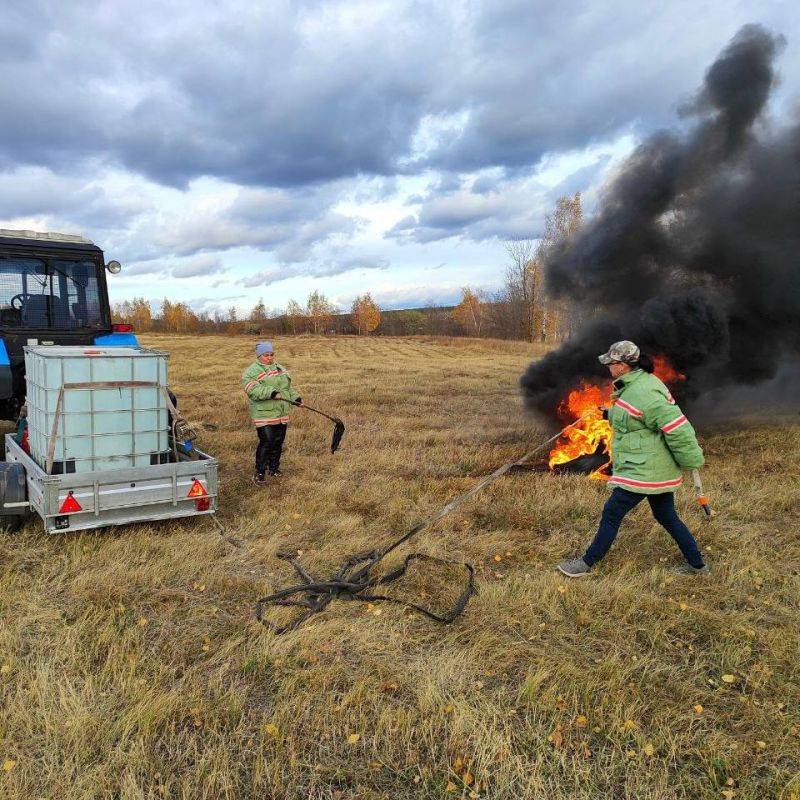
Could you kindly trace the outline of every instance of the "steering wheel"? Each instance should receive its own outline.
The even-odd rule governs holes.
[[[16,310],[21,310],[23,305],[27,302],[27,298],[33,296],[29,293],[19,293],[12,297],[10,301],[11,307]]]

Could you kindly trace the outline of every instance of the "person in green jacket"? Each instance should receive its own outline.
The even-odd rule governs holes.
[[[258,444],[255,457],[256,470],[254,481],[259,485],[265,484],[268,476],[281,476],[280,459],[289,421],[290,401],[302,404],[302,399],[292,385],[290,374],[276,361],[272,342],[261,342],[256,345],[256,361],[247,368],[242,375],[242,383],[249,402],[249,413],[258,433]]]
[[[559,563],[558,570],[570,577],[583,577],[605,556],[617,535],[623,518],[646,497],[655,518],[675,540],[686,561],[680,568],[682,572],[699,573],[708,571],[694,538],[675,510],[674,493],[683,480],[682,471],[703,466],[704,457],[692,426],[675,402],[667,387],[653,373],[653,362],[631,341],[622,341],[612,345],[608,352],[598,357],[600,362],[608,367],[613,379],[612,405],[608,411],[608,418],[613,430],[611,496],[605,504],[597,533],[583,556]]]

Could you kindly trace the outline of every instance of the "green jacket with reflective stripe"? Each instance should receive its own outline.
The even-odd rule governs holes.
[[[273,393],[277,392],[284,398],[296,401],[301,395],[292,387],[290,374],[278,363],[266,365],[256,361],[242,373],[242,383],[249,400],[249,413],[256,427],[269,424],[288,423],[291,405],[283,400],[271,399]]]
[[[613,403],[609,413],[609,421],[613,429],[612,450],[613,474],[610,483],[636,493],[653,494],[675,491],[682,481],[682,470],[700,467],[704,462],[703,452],[697,441],[694,429],[675,402],[666,386],[657,377],[637,368],[615,380],[612,396]]]

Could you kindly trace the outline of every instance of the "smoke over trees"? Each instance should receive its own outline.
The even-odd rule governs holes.
[[[696,121],[685,135],[661,131],[639,146],[604,190],[597,213],[572,236],[559,242],[546,256],[544,270],[547,288],[557,298],[575,298],[599,311],[594,321],[580,330],[564,346],[528,368],[520,381],[528,407],[550,413],[566,390],[580,380],[601,374],[596,354],[616,339],[633,339],[646,351],[666,355],[688,378],[683,387],[690,398],[727,384],[751,383],[773,378],[783,360],[800,352],[800,125],[771,130],[763,112],[775,80],[774,61],[784,42],[756,24],[742,28],[707,71],[703,86],[682,112]]]

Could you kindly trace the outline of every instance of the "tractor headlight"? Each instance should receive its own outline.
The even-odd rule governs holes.
[[[115,260],[112,260],[106,264],[106,268],[110,273],[114,274],[118,274],[121,270],[121,263]]]

